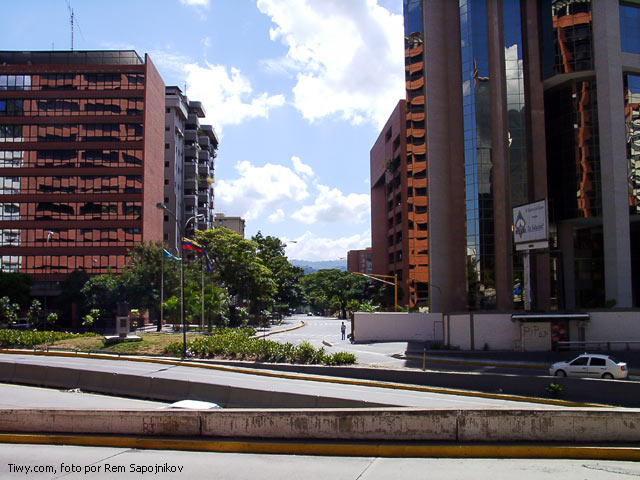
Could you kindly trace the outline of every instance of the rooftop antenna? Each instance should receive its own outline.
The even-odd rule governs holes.
[[[70,17],[70,22],[71,42],[71,51],[73,51],[74,47],[74,12],[69,1],[70,0],[66,0],[66,3],[69,11]]]

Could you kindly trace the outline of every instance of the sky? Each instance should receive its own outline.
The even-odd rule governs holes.
[[[71,46],[70,7],[74,13],[74,50],[135,49],[142,57],[147,52],[167,85],[178,85],[191,100],[203,102],[207,116],[200,123],[213,125],[220,139],[215,175],[215,212],[246,218],[246,238],[260,231],[287,242],[287,257],[302,260],[334,260],[344,258],[348,250],[370,247],[370,214],[369,153],[389,115],[404,94],[402,0],[23,0],[19,2],[1,0],[0,30],[2,34],[0,50],[69,50]]]

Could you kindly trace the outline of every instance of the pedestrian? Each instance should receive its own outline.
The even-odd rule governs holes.
[[[343,321],[341,325],[341,330],[342,340],[345,340],[346,327]]]

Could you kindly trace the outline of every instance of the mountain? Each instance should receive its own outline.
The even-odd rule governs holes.
[[[290,263],[296,266],[303,268],[305,274],[309,273],[313,273],[323,269],[336,269],[345,271],[347,269],[346,260],[318,261],[296,260],[290,260]]]

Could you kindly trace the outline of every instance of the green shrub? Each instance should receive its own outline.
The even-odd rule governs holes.
[[[0,348],[30,348],[36,345],[51,344],[59,340],[83,337],[94,336],[94,334],[76,334],[64,332],[41,331],[29,330],[16,330],[4,329],[0,331]]]
[[[268,362],[284,362],[306,364],[313,364],[342,365],[355,363],[356,359],[355,355],[342,352],[327,355],[324,348],[315,348],[306,341],[297,346],[290,343],[284,344],[262,338],[254,338],[255,330],[250,328],[239,329],[227,328],[217,328],[212,336],[199,336],[187,342],[187,349],[192,356],[199,358],[229,358]],[[182,342],[173,342],[165,348],[165,354],[173,356],[181,356],[183,347]]]
[[[558,397],[562,394],[563,390],[563,389],[562,385],[555,383],[550,383],[545,389],[550,396],[554,397]]]
[[[327,365],[351,365],[356,363],[356,357],[354,354],[345,352],[337,352],[330,355],[326,355],[324,363]]]

